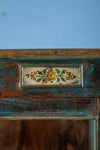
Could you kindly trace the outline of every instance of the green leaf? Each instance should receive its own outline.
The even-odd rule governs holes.
[[[37,71],[39,75],[43,75],[43,73],[41,71],[37,70]]]
[[[26,75],[29,79],[30,75],[30,74],[26,74]]]
[[[65,82],[67,81],[63,78],[60,79]]]
[[[61,74],[65,74],[66,70],[62,70]]]
[[[36,82],[40,82],[42,78],[38,78],[36,81]]]
[[[60,82],[60,78],[57,78],[57,82]]]
[[[53,83],[53,81],[49,81],[52,83]]]
[[[55,69],[57,74],[61,73],[60,72],[60,70],[56,69]]]
[[[45,74],[46,74],[46,70],[48,69],[44,69],[43,72]]]
[[[73,78],[76,78],[76,75],[73,75]]]

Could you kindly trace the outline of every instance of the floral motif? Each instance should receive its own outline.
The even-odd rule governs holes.
[[[29,77],[35,81],[36,81],[36,76],[37,72],[35,70],[34,74],[32,71],[31,74],[26,74],[27,77],[29,78]]]
[[[71,72],[67,71],[67,68],[66,70],[62,70],[50,68],[47,68],[42,71],[38,70],[37,70],[33,72],[29,73],[31,74],[26,74],[26,78],[27,77],[35,81],[35,82],[39,82],[42,81],[42,83],[47,83],[48,82],[53,83],[55,80],[55,82],[59,82],[64,81],[62,82],[67,82],[67,80],[71,80],[77,77],[75,76],[77,75],[72,74]]]
[[[52,81],[56,80],[56,72],[54,71],[50,71],[52,70],[48,71],[47,75],[47,79],[48,81]]]

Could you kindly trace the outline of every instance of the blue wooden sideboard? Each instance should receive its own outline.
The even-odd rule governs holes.
[[[27,49],[15,50],[0,50],[0,119],[44,119],[77,119],[82,120],[87,119],[97,120],[96,127],[97,129],[98,123],[99,111],[100,103],[99,105],[100,93],[100,49],[41,49],[25,50]],[[98,131],[96,128],[94,136],[98,136]],[[100,128],[99,130],[99,138],[100,136]],[[91,150],[97,150],[97,146],[96,148]],[[94,145],[97,145],[96,140]],[[98,142],[100,144],[100,138]]]

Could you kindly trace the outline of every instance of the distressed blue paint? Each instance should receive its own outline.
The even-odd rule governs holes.
[[[98,71],[100,74],[100,60],[94,60],[96,59],[91,60],[83,59],[84,60],[75,59],[73,60],[72,58],[64,60],[62,60],[66,58],[60,58],[62,59],[61,61],[59,56],[59,60],[53,60],[53,57],[52,60],[30,60],[27,58],[28,60],[24,60],[24,58],[14,58],[17,60],[10,60],[9,62],[7,58],[3,59],[0,59],[0,93],[2,93],[2,89],[6,87],[7,90],[18,90],[18,86],[16,86],[18,82],[18,81],[11,80],[12,86],[12,87],[8,84],[10,81],[7,82],[5,78],[6,76],[10,76],[14,79],[16,76],[16,68],[14,67],[10,69],[5,66],[3,66],[7,64],[9,66],[11,61],[12,62],[16,65],[20,64],[24,66],[28,65],[28,66],[45,64],[49,65],[50,64],[56,64],[65,64],[72,67],[76,66],[83,65],[83,69],[84,76],[83,74],[84,80],[84,84],[83,88],[81,87],[45,87],[41,88],[25,87],[26,91],[24,92],[23,93],[24,90],[23,86],[20,90],[20,94],[22,94],[18,97],[8,98],[4,97],[2,98],[1,99],[2,95],[0,95],[0,117],[4,117],[2,116],[9,117],[7,116],[12,117],[10,116],[14,117],[9,119],[17,119],[19,115],[23,118],[48,117],[73,117],[79,117],[87,119],[94,119],[92,118],[96,115],[92,115],[93,105],[95,105],[95,101],[86,109],[82,108],[80,109],[76,107],[76,109],[70,110],[68,107],[67,102],[67,98],[70,97],[74,97],[78,98],[85,97],[87,101],[87,97],[100,97],[100,79],[98,83],[99,84],[97,84],[94,69],[98,66]],[[99,77],[99,73],[97,76]],[[31,100],[29,99],[31,96]],[[57,98],[57,102],[55,102],[56,100]],[[94,134],[95,136],[95,132],[94,130]],[[69,106],[72,107],[73,105]],[[95,147],[95,145],[92,146]]]
[[[62,116],[69,117],[88,117],[92,119],[92,118],[97,116],[98,115],[94,110],[97,106],[97,101],[93,99],[91,99],[91,103],[87,104],[86,102],[81,102],[81,98],[79,101],[74,100],[70,101],[71,100],[66,98],[64,99],[58,99],[57,102],[53,101],[52,102],[50,98],[49,97],[47,101],[44,101],[44,99],[41,100],[41,104],[37,99],[33,99],[33,97],[31,100],[25,99],[11,99],[7,98],[5,99],[0,99],[0,115],[2,118],[2,114],[6,116],[7,115],[11,114],[11,112],[13,116],[15,114],[13,113],[18,113],[19,115],[24,113],[24,117],[26,113],[27,113],[31,114],[31,118],[32,116],[36,117],[38,114],[38,117],[42,115],[40,114],[44,114],[42,116],[43,118],[46,114],[49,117],[56,117],[62,114]],[[87,105],[89,107],[86,107],[86,103]],[[80,108],[79,106],[80,104]]]
[[[68,97],[100,97],[100,89],[96,88],[97,86],[95,82],[90,78],[94,76],[94,74],[93,70],[96,66],[96,65],[100,66],[100,61],[81,61],[77,60],[73,62],[74,61],[49,61],[47,60],[43,61],[39,60],[41,61],[13,61],[13,63],[18,64],[22,64],[23,66],[30,65],[43,64],[47,64],[48,66],[49,62],[51,64],[65,64],[73,67],[74,66],[85,65],[83,66],[84,70],[83,73],[84,73],[83,77],[84,81],[84,86],[83,88],[79,87],[73,87],[75,88],[70,87],[56,88],[51,87],[47,88],[46,87],[42,88],[34,88],[26,87],[27,91],[27,93],[21,93],[22,98],[23,96],[28,97],[30,95],[35,97],[35,95],[36,93],[41,95],[43,92],[47,92],[51,93],[51,96],[55,96],[59,95],[59,96],[63,97],[61,96],[65,95],[63,96],[67,97],[67,93],[68,93]],[[1,76],[0,83],[0,89],[1,91],[3,87],[5,87],[9,90],[10,90],[10,86],[6,83],[5,76],[8,75],[13,77],[14,80],[15,76],[15,72],[16,68],[8,69],[4,67],[1,66],[5,64],[9,64],[9,62],[5,62],[4,60],[0,66],[0,78]],[[19,88],[15,86],[16,84],[17,83],[13,80],[12,84],[14,89],[15,89]],[[61,93],[60,95],[59,94],[59,88]]]

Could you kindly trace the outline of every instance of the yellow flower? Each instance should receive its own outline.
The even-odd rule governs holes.
[[[66,76],[66,80],[72,79],[70,77],[70,76]]]
[[[56,79],[55,74],[56,76],[56,72],[54,71],[49,71],[47,75],[47,79],[48,81],[52,81],[53,80],[54,81]]]
[[[71,73],[67,71],[66,74],[67,75],[69,76]]]
[[[66,76],[67,74],[66,79],[67,80],[72,79],[72,74],[70,72],[66,72]]]
[[[36,78],[34,73],[31,73],[30,76],[35,82],[36,80]]]
[[[38,74],[36,73],[38,72],[34,71],[34,75]]]
[[[56,78],[57,77],[52,77],[51,80],[55,80]]]
[[[70,73],[69,77],[72,78],[72,75]]]

